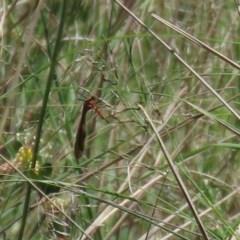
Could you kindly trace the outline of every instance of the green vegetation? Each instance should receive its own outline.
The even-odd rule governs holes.
[[[240,73],[239,13],[235,1],[165,1],[161,0],[143,1],[116,0],[110,1],[69,1],[5,0],[0,3],[0,37],[1,41],[0,90],[0,239],[92,239],[96,240],[143,239],[240,239],[236,232],[240,222],[239,179]],[[78,143],[74,144],[79,128]],[[85,112],[81,118],[83,108]]]

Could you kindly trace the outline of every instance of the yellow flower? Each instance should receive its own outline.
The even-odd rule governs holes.
[[[32,146],[28,145],[27,145],[20,148],[15,158],[11,161],[12,165],[11,165],[7,162],[4,163],[0,165],[0,174],[10,174],[16,172],[16,169],[22,170],[28,167],[32,159],[33,153],[33,151]],[[15,167],[12,167],[13,166]]]

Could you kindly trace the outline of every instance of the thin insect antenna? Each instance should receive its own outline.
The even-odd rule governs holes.
[[[108,122],[104,116],[103,118],[103,116],[99,110],[96,106],[93,106],[93,108],[100,118],[107,121]]]

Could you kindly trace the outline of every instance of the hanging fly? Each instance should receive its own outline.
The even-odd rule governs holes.
[[[83,107],[79,125],[77,132],[76,139],[74,147],[74,154],[77,161],[80,159],[83,153],[84,149],[86,134],[85,128],[86,116],[87,112],[92,109],[103,119],[105,119],[104,118],[96,106],[97,100],[97,98],[93,96],[92,97],[85,101]]]

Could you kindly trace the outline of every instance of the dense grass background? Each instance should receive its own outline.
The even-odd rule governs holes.
[[[132,13],[124,11],[118,1],[7,1],[1,1],[1,10],[0,116],[0,151],[1,155],[0,214],[0,239],[194,239],[230,239],[239,224],[240,203],[239,198],[239,111],[240,65],[239,22],[240,18],[235,1],[146,1],[121,1]],[[101,119],[94,109],[87,113],[85,149],[81,160],[77,163],[72,152],[83,103],[92,96],[99,97],[96,107],[106,119]],[[51,163],[53,168],[52,177],[39,177],[40,181],[60,186],[60,192],[45,196],[45,201],[39,195],[39,184],[29,172],[39,173],[45,163]],[[153,17],[152,12],[206,44],[205,48],[193,42]],[[184,184],[197,213],[191,210],[179,184],[179,177]],[[173,161],[179,175],[177,181],[167,161]],[[203,236],[196,219],[201,221],[207,236]],[[21,155],[21,146],[27,148],[28,152]],[[154,33],[166,43],[164,47]],[[135,19],[130,14],[140,19],[145,26]],[[218,56],[212,49],[223,55]]]

